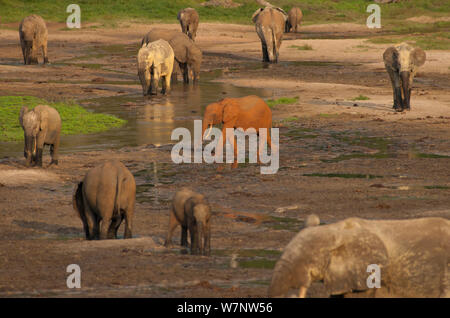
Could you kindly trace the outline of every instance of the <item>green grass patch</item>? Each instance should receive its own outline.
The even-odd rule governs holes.
[[[212,7],[200,6],[206,0],[172,0],[168,1],[154,0],[116,0],[102,1],[80,0],[75,3],[80,4],[82,24],[90,22],[98,22],[107,27],[117,27],[117,21],[139,21],[146,22],[151,21],[170,22],[177,23],[177,13],[181,8],[192,7],[198,10],[201,21],[216,21],[232,23],[252,24],[251,17],[255,10],[260,6],[253,0],[234,0],[235,3],[241,4],[241,6],[234,8]],[[294,4],[302,9],[304,15],[303,24],[345,22],[364,23],[369,15],[366,11],[368,2],[359,0],[302,0],[299,4],[298,0],[279,0],[272,3],[288,11]],[[24,17],[33,13],[38,14],[48,21],[65,22],[69,14],[66,11],[67,5],[73,2],[66,0],[62,1],[40,0],[27,1],[19,0],[0,0],[0,6],[2,13],[2,23],[18,22]],[[381,5],[383,29],[387,22],[423,15],[435,17],[447,16],[450,11],[450,2],[446,0],[410,0]]]
[[[31,109],[38,105],[43,104],[48,105],[56,109],[60,114],[62,122],[61,135],[70,135],[96,133],[104,131],[115,127],[119,127],[126,123],[126,121],[111,115],[95,113],[90,112],[73,102],[60,102],[50,103],[44,100],[30,96],[0,96],[0,141],[18,141],[23,140],[23,130],[19,123],[19,114],[22,106],[26,106]]]
[[[367,40],[368,42],[376,44],[395,44],[403,42],[407,42],[414,46],[419,47],[425,50],[450,50],[450,32],[439,32],[427,34],[419,33],[406,36],[387,36],[375,37]]]
[[[430,185],[432,186],[424,186],[425,189],[433,189],[446,190],[450,189],[450,186],[434,185]]]
[[[360,94],[360,95],[350,100],[356,101],[359,100],[369,100],[370,98],[366,96]]]
[[[450,156],[444,155],[435,154],[431,153],[417,153],[413,154],[413,157],[418,158],[431,158],[435,159],[444,158],[450,158]]]
[[[303,45],[300,46],[296,45],[289,46],[289,48],[294,48],[298,50],[313,50],[312,46],[307,44]]]
[[[268,104],[269,108],[273,108],[274,106],[286,104],[292,104],[298,102],[299,98],[300,97],[292,97],[294,98],[288,97],[280,97],[282,98],[274,99],[270,99],[265,102]]]
[[[373,175],[367,174],[361,174],[341,173],[329,173],[325,174],[321,173],[312,173],[308,174],[303,174],[303,176],[312,177],[318,177],[337,178],[342,178],[349,179],[354,178],[363,179],[367,179],[382,178],[382,176]]]
[[[239,261],[239,267],[243,268],[247,268],[266,269],[272,269],[274,268],[277,261],[276,260],[266,259],[254,259],[256,260],[251,260]]]

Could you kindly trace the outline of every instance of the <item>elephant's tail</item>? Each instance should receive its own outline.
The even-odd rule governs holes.
[[[274,25],[271,29],[272,50],[273,50],[273,61],[270,62],[277,62],[278,54],[277,49],[277,47],[276,38]]]
[[[117,175],[116,190],[115,205],[115,211],[119,216],[121,213],[121,208],[120,204],[121,198],[121,192],[122,186],[124,179],[121,168],[120,170],[119,168]]]

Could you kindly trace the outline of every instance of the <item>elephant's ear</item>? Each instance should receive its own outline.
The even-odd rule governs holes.
[[[37,117],[38,115],[38,120],[40,123],[40,130],[45,131],[48,127],[48,115],[49,117],[47,110],[43,109],[39,110],[41,111],[36,111]]]
[[[418,67],[422,66],[425,62],[426,58],[426,54],[425,51],[419,48],[415,48],[411,53],[411,59],[413,64]]]
[[[19,120],[20,124],[24,129],[23,121],[23,117],[28,111],[28,107],[24,106],[23,106],[20,111]]]
[[[264,8],[260,8],[256,10],[252,16],[252,18],[251,18],[253,23],[256,23],[257,18],[260,13],[264,10]]]
[[[236,103],[229,99],[225,99],[222,101],[223,109],[223,115],[222,119],[223,123],[231,123],[237,120],[238,115],[239,111],[239,107]]]
[[[382,269],[387,263],[388,257],[386,247],[379,237],[356,224],[352,221],[347,221],[348,224],[341,229],[340,235],[342,239],[336,247],[331,250],[329,262],[324,275],[324,283],[331,295],[340,295],[354,291],[368,290],[367,280],[371,273],[367,272],[368,265],[375,264]]]
[[[390,47],[386,49],[383,55],[383,59],[386,65],[393,67],[395,69],[399,69],[398,56],[400,55],[395,47]]]

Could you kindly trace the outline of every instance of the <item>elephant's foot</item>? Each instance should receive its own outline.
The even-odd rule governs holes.
[[[44,60],[44,64],[50,64],[49,60],[47,59],[49,58],[45,58]]]
[[[54,160],[52,159],[49,165],[50,166],[54,164],[54,165],[58,165],[58,160]]]
[[[396,112],[402,112],[403,110],[403,108],[397,105],[394,105],[393,108]]]
[[[238,166],[238,162],[234,162],[231,167],[233,169],[237,168]]]

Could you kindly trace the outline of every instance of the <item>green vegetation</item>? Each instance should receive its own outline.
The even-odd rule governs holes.
[[[253,260],[239,261],[239,267],[244,268],[248,268],[267,269],[272,269],[274,268],[277,261],[276,260],[266,259],[257,259]]]
[[[337,178],[354,178],[367,179],[382,178],[382,176],[373,175],[367,174],[361,174],[341,173],[329,173],[325,174],[319,173],[312,173],[310,174],[303,174],[303,176],[314,177],[318,177]]]
[[[295,48],[299,50],[313,50],[312,46],[308,44],[304,44],[306,45],[300,45],[302,46],[294,45],[288,47],[290,48]]]
[[[360,94],[360,95],[350,100],[356,101],[359,100],[369,100],[370,98],[366,96]]]
[[[291,97],[282,97],[275,100],[271,99],[267,100],[266,102],[270,108],[272,108],[277,105],[286,104],[291,104],[296,103],[299,99],[299,97],[289,98]]]
[[[450,158],[450,156],[444,155],[435,154],[431,153],[416,153],[412,155],[415,158],[431,158],[435,159],[446,158]]]
[[[82,23],[97,22],[107,26],[117,26],[117,21],[159,21],[176,23],[176,15],[181,8],[192,7],[198,10],[202,21],[217,21],[235,23],[252,24],[250,18],[259,5],[253,0],[233,0],[242,5],[236,8],[208,7],[199,5],[206,0],[172,0],[168,1],[154,0],[131,0],[127,1],[119,0],[100,1],[80,0],[75,2],[81,6]],[[300,3],[296,0],[278,0],[273,3],[286,10],[295,5],[300,5],[304,15],[304,24],[342,22],[365,23],[368,15],[366,9],[369,2],[358,0],[342,0],[338,1],[324,0],[304,0]],[[2,11],[2,23],[17,22],[27,15],[34,13],[41,15],[44,19],[56,22],[64,22],[67,18],[66,7],[73,1],[65,0],[60,1],[42,0],[21,1],[17,0],[0,0],[0,7]],[[446,0],[409,0],[385,5],[381,5],[383,27],[388,22],[411,17],[424,15],[436,17],[448,16],[450,9],[450,2]]]
[[[22,106],[26,106],[30,109],[40,104],[45,104],[55,108],[60,114],[62,121],[62,135],[69,135],[95,133],[107,130],[115,127],[119,127],[127,122],[112,115],[93,113],[88,111],[73,102],[62,102],[50,103],[44,100],[35,97],[27,96],[0,96],[0,141],[18,141],[23,140],[23,130],[19,123],[19,114]]]
[[[445,190],[449,190],[450,188],[450,186],[433,185],[432,185],[430,186],[424,186],[425,189],[434,189]]]
[[[421,33],[413,34],[406,36],[386,36],[376,37],[366,40],[371,43],[378,44],[395,44],[403,42],[411,43],[411,45],[419,47],[425,50],[450,50],[450,34],[447,30],[447,32],[439,32],[428,34]],[[450,25],[446,27],[450,30]]]

